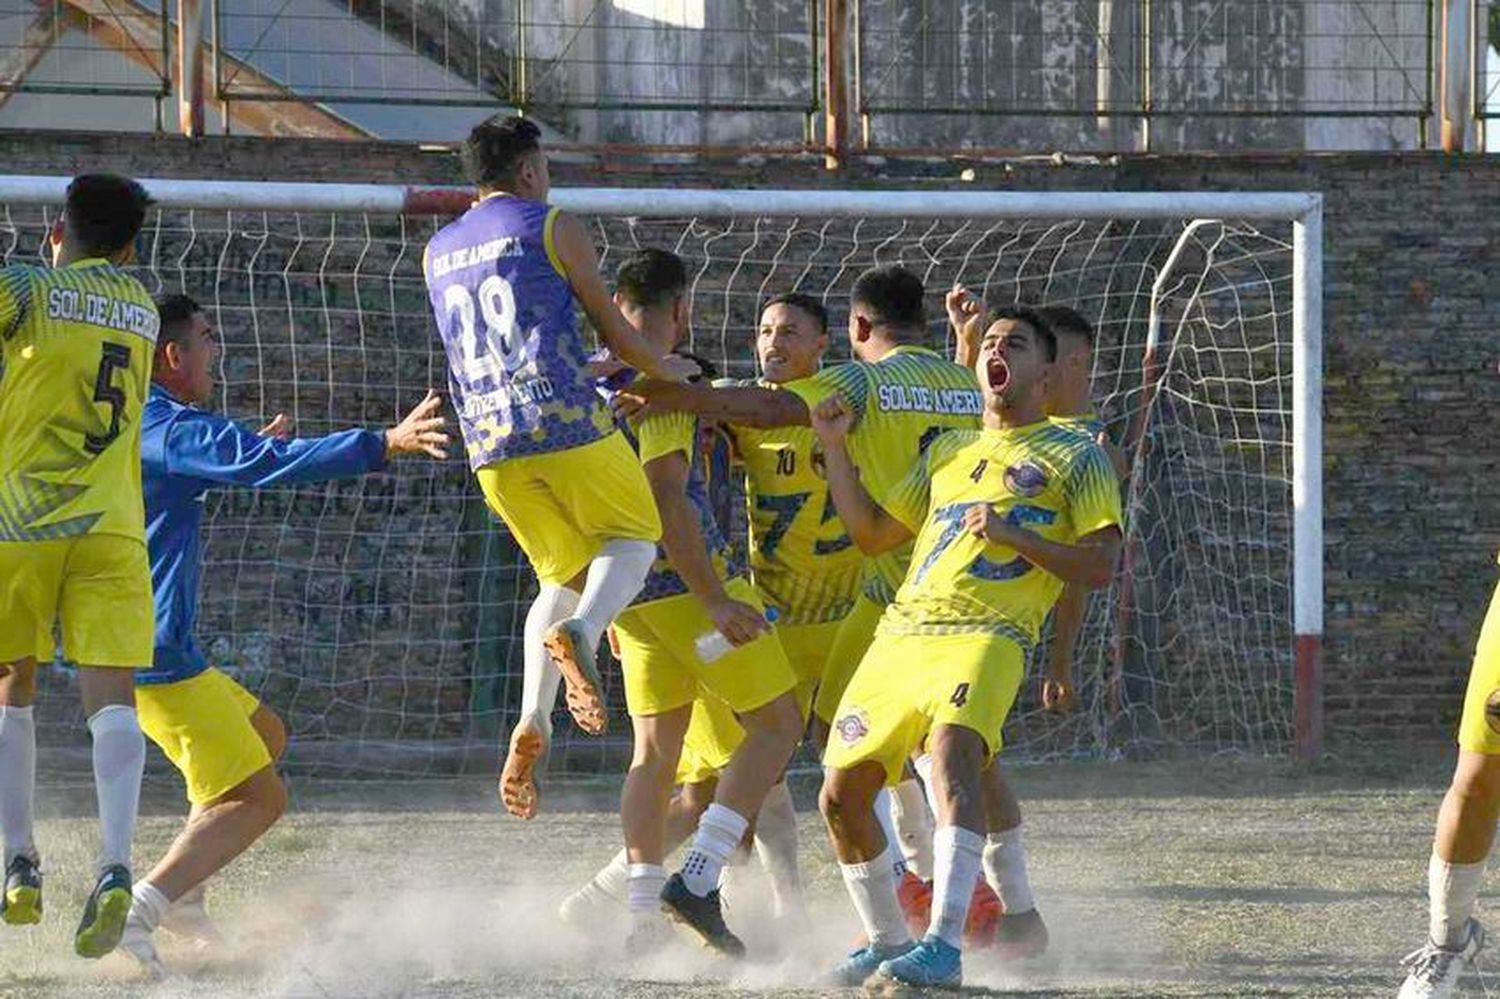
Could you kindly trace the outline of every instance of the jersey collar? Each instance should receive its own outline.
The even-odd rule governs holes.
[[[90,257],[73,261],[66,265],[60,269],[81,269],[104,266],[108,266],[112,263],[107,258],[101,257]]]

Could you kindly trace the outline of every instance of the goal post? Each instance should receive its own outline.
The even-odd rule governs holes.
[[[663,245],[683,255],[693,281],[694,348],[735,375],[754,374],[750,336],[760,301],[793,288],[825,297],[839,318],[854,276],[874,262],[905,262],[927,281],[933,345],[947,349],[940,294],[957,279],[998,301],[1074,304],[1100,329],[1095,388],[1114,438],[1136,459],[1127,488],[1126,558],[1113,586],[1095,596],[1079,652],[1085,705],[1073,719],[1048,719],[1028,694],[1007,732],[1006,744],[1034,757],[1112,755],[1175,749],[1319,754],[1322,736],[1322,196],[1298,192],[1045,192],[554,188],[550,200],[590,221],[608,272],[633,247]],[[513,718],[519,690],[521,621],[532,580],[513,543],[490,521],[461,462],[409,462],[381,480],[210,497],[202,644],[289,717],[297,757],[319,772],[422,774],[493,765],[496,737]],[[422,292],[421,251],[433,231],[472,202],[467,189],[391,185],[143,179],[157,205],[139,241],[138,272],[151,291],[187,291],[207,307],[226,343],[220,401],[229,416],[253,421],[285,409],[308,435],[393,418],[428,386],[446,389],[446,367]],[[0,177],[7,262],[36,259],[68,177]],[[596,772],[609,753],[559,720],[553,768]],[[833,330],[830,361],[848,356],[840,330]]]

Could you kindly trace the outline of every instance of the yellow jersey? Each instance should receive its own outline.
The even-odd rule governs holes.
[[[1010,523],[1031,530],[1051,541],[1066,544],[1121,522],[1119,487],[1104,449],[1075,430],[1043,420],[1023,427],[952,432],[939,437],[882,505],[916,534],[914,557],[900,590],[878,625],[877,634],[936,634],[981,633],[1005,635],[1028,649],[1035,643],[1041,625],[1063,589],[1063,582],[1004,546],[994,545],[969,533],[962,524],[968,508],[987,502]]]
[[[726,426],[746,475],[746,503],[749,527],[749,560],[753,583],[767,605],[777,608],[780,622],[787,625],[815,624],[841,620],[849,613],[860,591],[865,558],[846,532],[828,492],[822,446],[812,428],[804,426],[766,429]],[[774,389],[779,386],[761,381],[736,383]]]
[[[852,362],[832,366],[809,378],[786,384],[786,388],[799,394],[811,409],[833,393],[841,394],[854,412],[855,421],[849,439],[850,453],[871,496],[878,502],[915,467],[930,444],[946,430],[978,428],[984,403],[973,372],[924,347],[899,346],[874,363]],[[875,603],[889,603],[903,579],[911,553],[911,546],[905,546],[866,561],[864,594]]]
[[[0,441],[0,542],[33,541],[73,537],[89,533],[114,534],[144,540],[140,419],[148,391],[159,320],[155,304],[140,282],[104,259],[88,259],[55,269],[21,265],[0,268]]]
[[[1057,426],[1073,430],[1085,436],[1092,441],[1097,441],[1098,435],[1105,432],[1106,428],[1101,418],[1093,410],[1086,413],[1050,416],[1049,421]]]

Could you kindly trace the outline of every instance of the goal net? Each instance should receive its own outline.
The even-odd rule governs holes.
[[[828,364],[848,359],[843,332],[851,282],[870,265],[902,262],[927,281],[931,347],[951,351],[941,294],[961,282],[996,303],[1071,304],[1097,325],[1093,394],[1112,437],[1129,459],[1126,555],[1112,585],[1094,594],[1078,651],[1079,709],[1061,718],[1041,711],[1035,667],[1006,731],[1007,758],[1093,757],[1181,752],[1285,753],[1315,725],[1321,560],[1317,520],[1317,197],[1308,195],[1107,195],[633,191],[557,190],[555,200],[589,218],[606,275],[634,248],[664,246],[686,258],[692,280],[692,348],[735,376],[754,375],[753,332],[764,299],[794,289],[824,297],[835,319]],[[521,623],[537,583],[512,539],[486,508],[460,456],[443,463],[412,459],[365,480],[261,490],[217,489],[207,497],[200,640],[212,659],[287,719],[292,770],[337,776],[491,771],[521,696]],[[433,326],[420,269],[424,243],[463,203],[461,195],[348,185],[158,182],[148,184],[159,201],[139,242],[138,275],[152,292],[185,291],[204,305],[223,347],[215,407],[254,428],[285,411],[299,436],[391,423],[431,387],[446,391],[446,363]],[[7,261],[36,260],[65,179],[16,177],[0,183]],[[619,672],[607,670],[612,735],[590,739],[557,713],[553,771],[619,773],[629,750]],[[73,672],[58,662],[42,670],[40,730],[54,740],[84,742]]]

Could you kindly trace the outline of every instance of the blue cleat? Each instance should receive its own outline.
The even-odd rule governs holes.
[[[881,962],[876,973],[880,979],[916,988],[959,988],[962,983],[961,951],[935,935],[929,935],[901,956]]]
[[[857,987],[863,985],[876,971],[883,962],[904,955],[916,945],[913,941],[885,946],[871,944],[851,952],[827,977],[827,984],[840,987]]]

